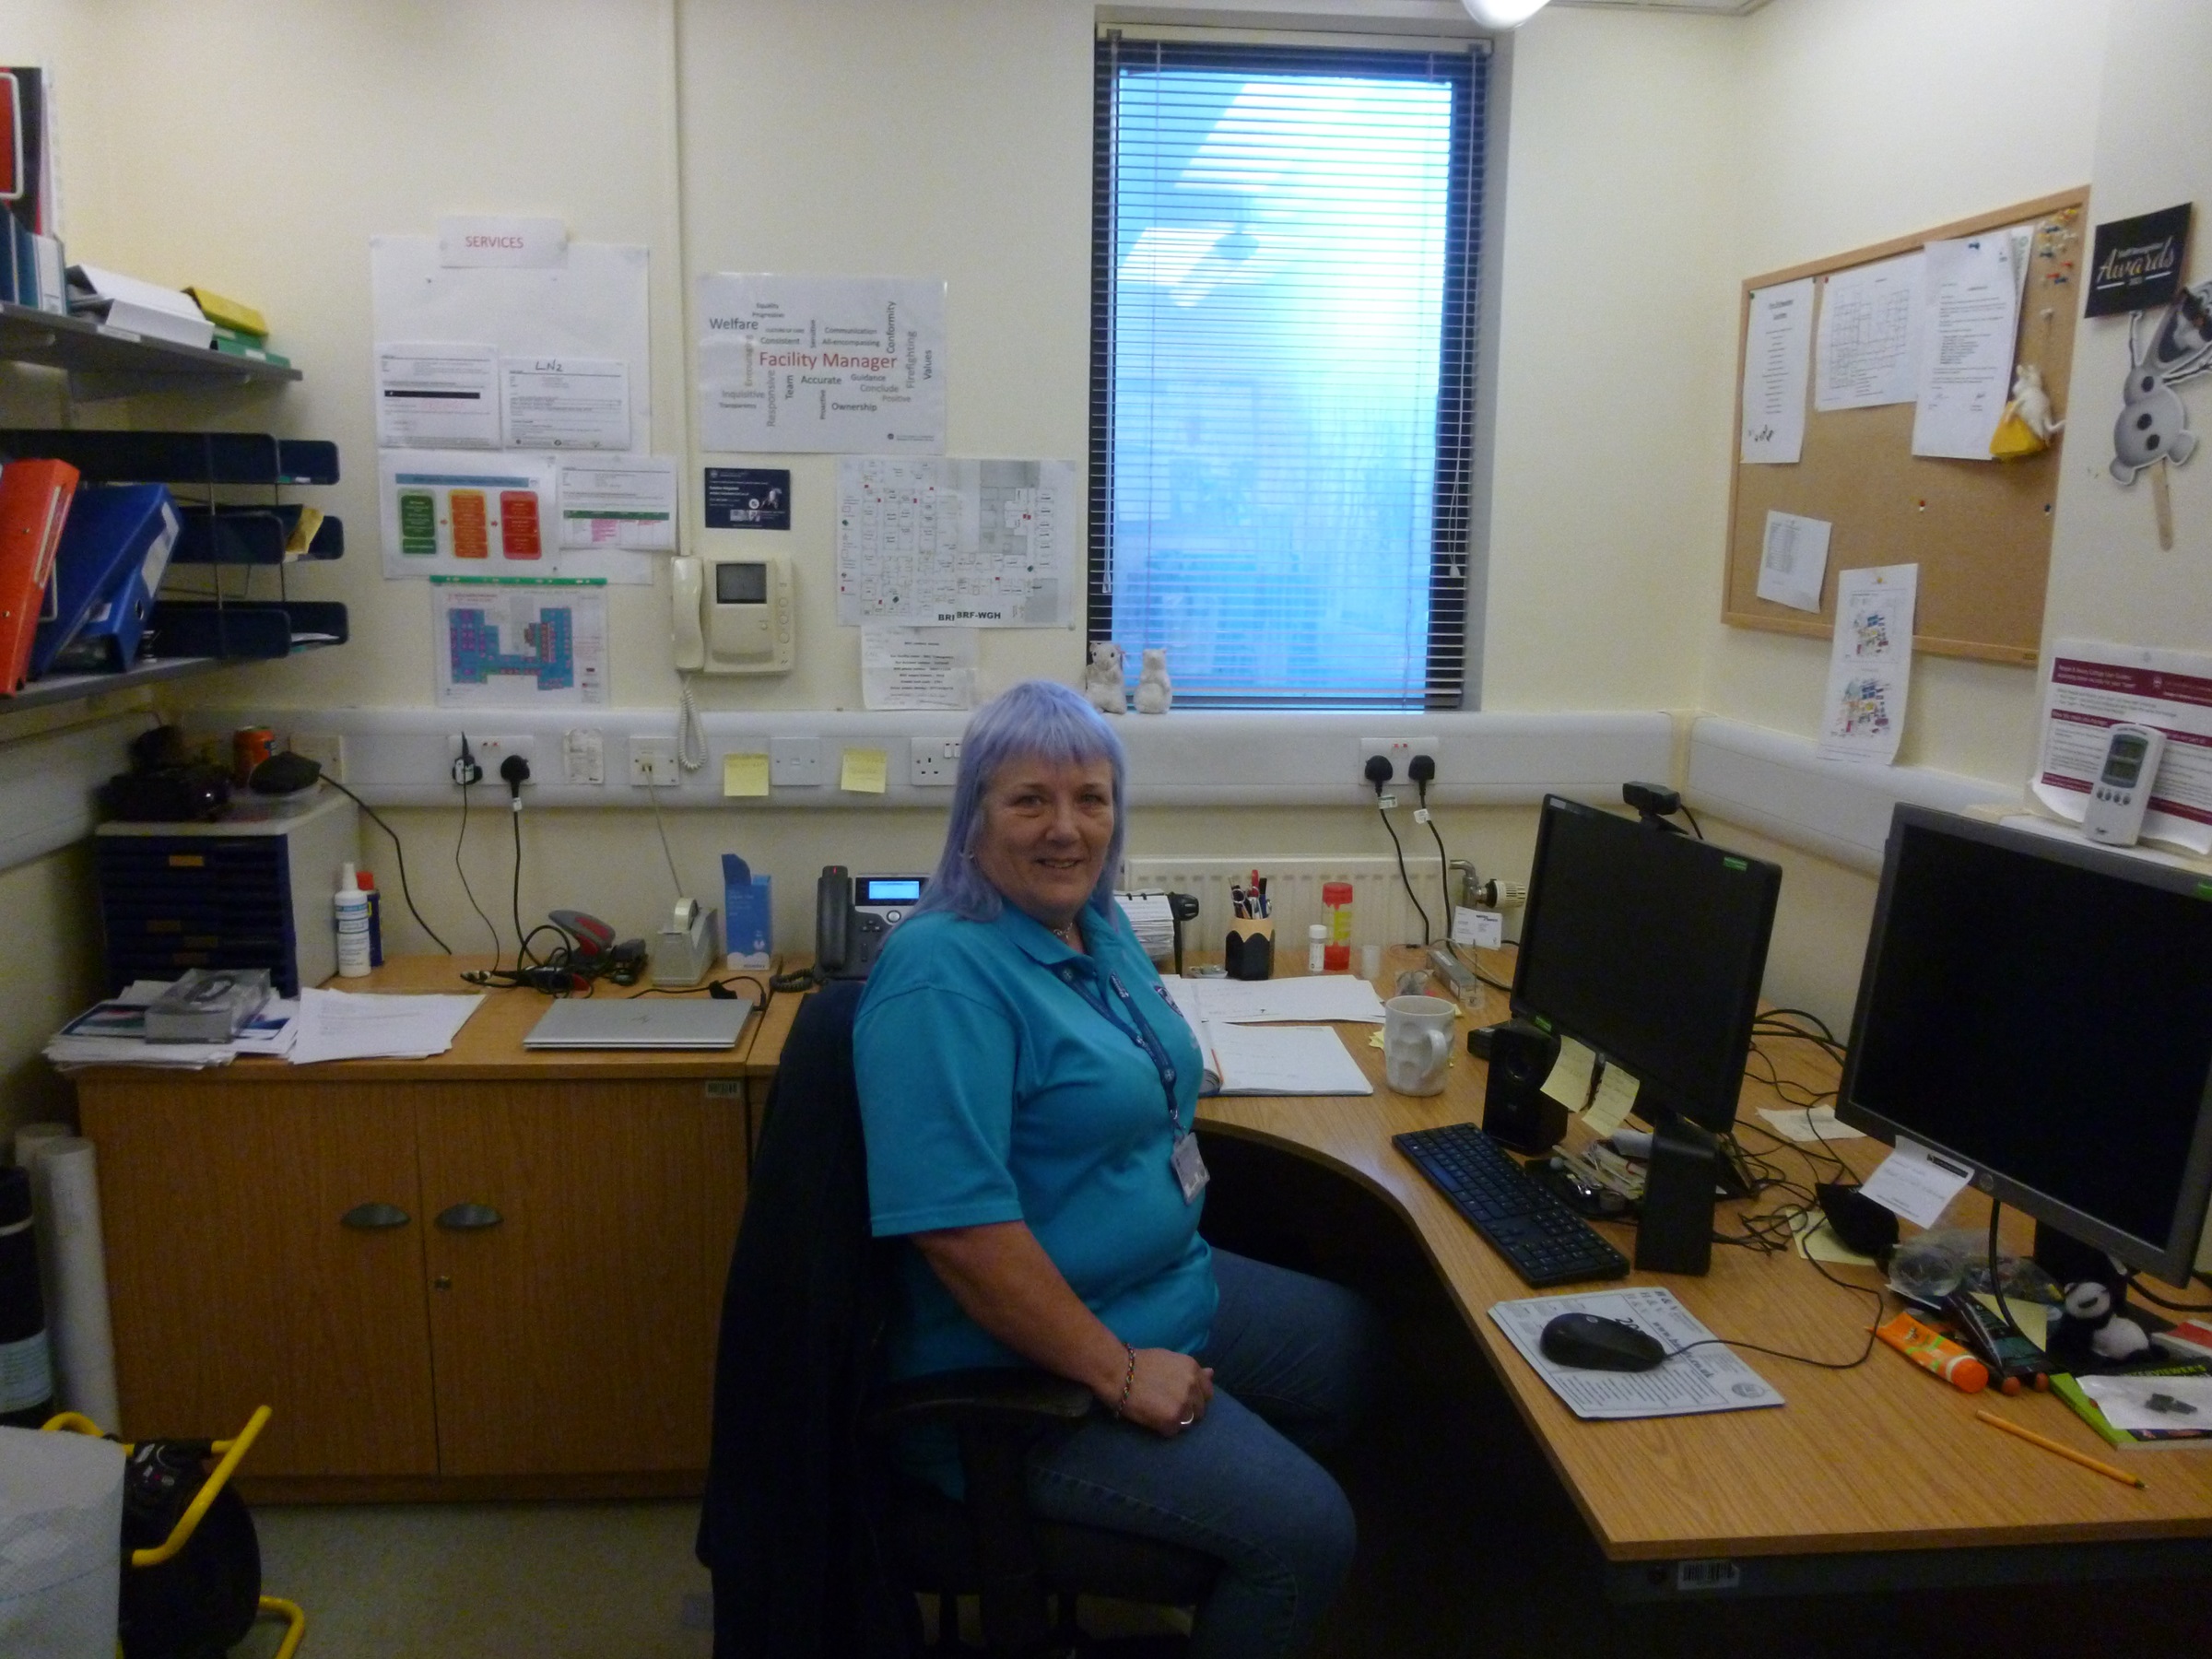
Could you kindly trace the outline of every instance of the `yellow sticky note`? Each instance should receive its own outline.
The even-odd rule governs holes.
[[[725,797],[768,796],[770,793],[770,758],[764,753],[734,753],[724,755],[723,772],[723,793]]]
[[[1595,1099],[1583,1114],[1583,1122],[1594,1135],[1603,1138],[1620,1127],[1634,1107],[1639,1088],[1638,1080],[1618,1065],[1608,1065],[1601,1080]]]
[[[1571,1112],[1580,1112],[1589,1098],[1591,1075],[1595,1056],[1589,1048],[1571,1039],[1562,1039],[1559,1053],[1543,1087],[1543,1093],[1565,1105]]]
[[[887,792],[888,755],[886,750],[846,748],[842,753],[840,788],[845,792],[882,794]]]

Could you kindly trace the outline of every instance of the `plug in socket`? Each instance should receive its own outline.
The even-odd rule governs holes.
[[[680,782],[676,740],[669,737],[633,735],[629,740],[629,782],[633,787],[676,787]]]
[[[465,746],[480,771],[480,782],[499,779],[501,762],[513,754],[529,763],[532,782],[540,775],[536,761],[536,744],[534,735],[507,734],[481,734],[472,731],[465,734]],[[449,734],[447,755],[447,782],[459,782],[454,768],[464,750],[464,734]]]

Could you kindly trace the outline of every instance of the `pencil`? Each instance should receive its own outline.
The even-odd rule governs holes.
[[[1986,1410],[1977,1410],[1976,1417],[1981,1420],[2021,1439],[2124,1484],[2141,1488],[2147,1484],[2136,1475],[2090,1457]]]

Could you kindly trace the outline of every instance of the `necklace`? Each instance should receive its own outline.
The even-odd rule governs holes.
[[[1072,922],[1065,924],[1049,924],[1049,931],[1071,948],[1080,951],[1083,947],[1081,935],[1077,925]]]

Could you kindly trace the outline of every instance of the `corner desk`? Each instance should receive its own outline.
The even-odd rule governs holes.
[[[1337,1028],[1376,1090],[1371,1097],[1209,1097],[1197,1105],[1200,1131],[1265,1144],[1316,1164],[1377,1195],[1410,1232],[1602,1551],[1606,1595],[1623,1601],[2057,1582],[2091,1578],[2212,1575],[2212,1449],[2143,1453],[2111,1450],[2053,1394],[1965,1395],[1880,1344],[1857,1370],[1831,1371],[1749,1352],[1743,1356],[1785,1395],[1781,1408],[1612,1422],[1576,1419],[1487,1316],[1492,1303],[1546,1293],[1530,1289],[1390,1143],[1394,1133],[1479,1119],[1488,1067],[1458,1043],[1443,1094],[1418,1099],[1392,1092],[1366,1026]],[[1828,1359],[1853,1359],[1865,1342],[1871,1300],[1829,1282],[1804,1258],[1717,1246],[1708,1277],[1634,1273],[1612,1285],[1663,1284],[1716,1335]],[[2145,1477],[2147,1489],[2131,1488],[1979,1423],[1980,1406]],[[1785,1040],[1760,1042],[1781,1078],[1821,1091],[1836,1086],[1836,1065],[1814,1045]],[[754,1042],[747,1065],[759,1077],[772,1075],[793,1009],[785,1006]],[[1766,1145],[1754,1108],[1784,1103],[1770,1084],[1747,1080],[1740,1107],[1755,1149]],[[1887,1148],[1863,1138],[1837,1147],[1863,1175]],[[1506,1018],[1505,996],[1487,990],[1471,1024]],[[1986,1224],[1986,1205],[1971,1192],[1958,1201],[1963,1225]],[[1602,1221],[1597,1228],[1632,1258],[1633,1228]],[[1737,1213],[1765,1206],[1757,1199],[1722,1205],[1720,1228],[1734,1231]],[[1390,951],[1382,992],[1418,953]],[[1832,1267],[1840,1278],[1874,1287],[1873,1270]],[[1510,955],[1488,959],[1491,976],[1510,979]],[[1803,1163],[1786,1150],[1770,1161]]]

